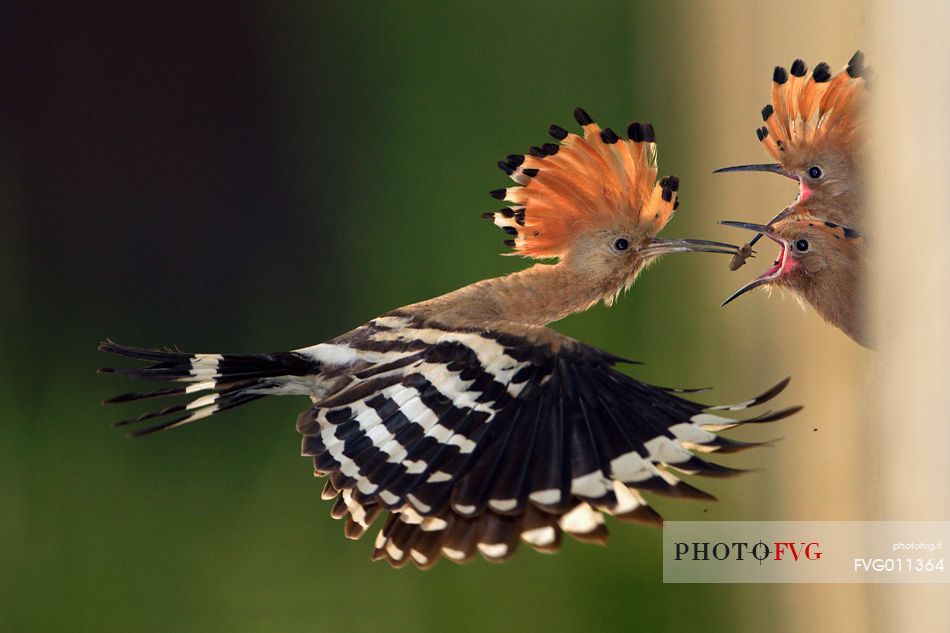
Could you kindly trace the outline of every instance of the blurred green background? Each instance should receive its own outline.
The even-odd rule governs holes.
[[[700,117],[687,70],[712,61],[670,44],[689,2],[662,8],[645,2],[313,3],[217,3],[201,0],[150,8],[113,3],[53,10],[7,4],[0,14],[3,89],[0,155],[0,336],[5,362],[0,365],[0,631],[222,630],[231,631],[676,631],[708,629],[737,606],[733,587],[662,585],[659,530],[613,523],[607,549],[569,541],[556,557],[523,550],[506,565],[441,563],[433,571],[395,570],[369,560],[372,539],[346,541],[300,452],[294,421],[306,400],[277,399],[254,404],[209,422],[132,442],[108,425],[134,408],[103,410],[99,400],[134,386],[94,372],[111,361],[94,350],[103,337],[141,346],[174,345],[197,352],[275,351],[313,344],[341,333],[384,311],[524,266],[523,260],[499,257],[505,236],[478,216],[498,205],[485,194],[508,183],[494,161],[545,141],[549,123],[573,126],[572,109],[584,105],[600,123],[620,129],[633,119],[653,121],[659,135],[661,172],[683,176],[683,205],[664,235],[732,239],[693,194],[716,165],[696,157],[696,138],[680,123]],[[717,304],[731,286],[709,282],[702,272],[725,262],[691,254],[652,268],[618,306],[568,318],[557,329],[621,355],[646,361],[633,375],[656,384],[720,387],[713,399],[727,402],[773,383],[785,374],[753,356],[728,375],[721,368],[729,353]],[[725,498],[720,504],[656,501],[667,518],[742,518],[762,487],[759,474],[700,484]],[[759,101],[737,112],[750,139]],[[741,455],[731,465],[762,465],[764,457]],[[750,140],[747,155],[726,160],[760,159]]]

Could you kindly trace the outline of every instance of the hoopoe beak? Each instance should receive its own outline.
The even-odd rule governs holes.
[[[771,226],[787,217],[795,212],[792,207],[786,207],[785,209],[772,218],[766,226],[767,227]],[[759,232],[746,244],[750,248],[755,245],[764,233]],[[743,224],[743,228],[747,228],[754,225],[746,223],[733,223],[732,226],[736,226],[739,224]],[[726,222],[720,222],[720,224],[729,224]]]
[[[783,240],[772,233],[770,226],[736,221],[719,221],[721,225],[753,231],[769,238],[781,247],[781,251],[772,266],[750,282],[741,287],[726,299],[721,305],[721,308],[740,296],[760,286],[768,284],[778,279],[784,270],[790,246]]]
[[[670,253],[689,252],[705,252],[735,255],[738,251],[738,246],[731,244],[706,240],[684,239],[673,239],[653,238],[648,244],[640,248],[639,253],[653,257]]]
[[[784,170],[780,164],[774,163],[769,164],[755,164],[725,167],[717,169],[712,173],[743,172],[767,172],[779,174],[793,180],[801,185],[802,189],[801,200],[807,199],[807,195],[803,193],[808,189],[797,174]],[[761,234],[753,237],[748,244],[751,248],[760,238]],[[781,216],[781,214],[771,220],[770,224],[776,222]]]
[[[753,172],[769,172],[778,174],[799,182],[800,182],[799,176],[795,174],[782,169],[781,165],[773,163],[774,164],[755,164],[725,167],[716,170],[712,173],[742,172],[746,171]]]

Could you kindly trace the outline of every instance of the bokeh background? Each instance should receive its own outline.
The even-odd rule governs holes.
[[[55,8],[6,3],[0,11],[0,289],[0,500],[0,631],[580,631],[795,630],[871,630],[877,602],[861,587],[662,585],[659,530],[613,523],[608,549],[571,542],[554,558],[525,550],[504,566],[442,563],[427,573],[369,562],[372,538],[350,543],[320,497],[292,423],[307,401],[276,398],[188,428],[133,442],[108,425],[133,411],[102,409],[99,400],[134,386],[94,371],[111,360],[94,351],[99,339],[207,352],[280,351],[323,341],[390,309],[522,267],[520,259],[499,257],[505,236],[478,216],[497,205],[486,193],[507,183],[494,161],[544,141],[548,124],[573,125],[570,112],[579,104],[617,130],[633,119],[653,121],[658,133],[661,171],[682,177],[682,205],[666,236],[745,240],[714,223],[718,219],[765,220],[795,196],[794,184],[764,175],[710,175],[713,168],[765,159],[753,135],[774,65],[799,57],[840,67],[865,41],[870,19],[862,4],[806,2],[789,5],[747,2],[341,3],[322,2],[220,3],[199,0],[150,6],[108,2]],[[795,379],[779,405],[807,404],[805,413],[774,428],[733,433],[744,440],[783,436],[773,448],[731,457],[729,464],[761,469],[736,479],[698,482],[722,499],[717,503],[655,501],[667,519],[872,519],[873,441],[858,439],[873,357],[789,299],[757,293],[721,311],[721,299],[761,269],[768,253],[740,272],[729,274],[724,259],[699,254],[670,258],[648,271],[620,304],[565,319],[557,329],[648,365],[631,371],[656,384],[716,385],[716,402],[740,400],[791,373]]]

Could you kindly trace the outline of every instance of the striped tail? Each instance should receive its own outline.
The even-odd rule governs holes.
[[[164,417],[160,423],[131,431],[129,436],[140,436],[180,426],[238,406],[268,395],[309,395],[312,391],[315,377],[320,373],[321,365],[314,357],[298,352],[288,352],[254,355],[193,354],[135,348],[107,341],[99,344],[99,350],[153,364],[142,367],[100,368],[99,373],[123,374],[142,379],[184,383],[180,386],[160,388],[150,392],[124,394],[105,400],[104,404],[195,394],[201,394],[190,402],[173,405],[129,419],[116,422],[114,426],[119,427]]]

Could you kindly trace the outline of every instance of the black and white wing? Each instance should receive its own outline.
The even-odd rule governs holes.
[[[544,328],[510,330],[503,326],[462,332],[396,314],[373,321],[345,343],[356,353],[379,354],[378,362],[355,374],[348,385],[301,414],[297,426],[303,435],[302,454],[313,457],[316,474],[329,476],[323,497],[337,499],[332,516],[346,520],[345,534],[356,539],[383,513],[390,512],[377,536],[373,557],[400,567],[410,561],[423,568],[435,564],[440,554],[459,563],[479,553],[493,562],[508,559],[522,541],[541,552],[558,550],[564,531],[581,541],[605,542],[604,513],[626,520],[658,523],[663,520],[645,501],[640,491],[687,497],[711,497],[678,478],[676,472],[717,476],[740,472],[702,459],[699,453],[728,452],[752,446],[719,436],[715,432],[743,424],[775,421],[798,411],[799,406],[739,421],[713,412],[749,408],[773,398],[789,383],[787,379],[758,397],[736,405],[709,406],[686,400],[673,390],[640,383],[613,368],[622,359]]]

